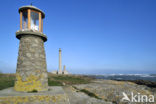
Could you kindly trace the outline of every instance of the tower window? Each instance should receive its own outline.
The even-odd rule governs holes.
[[[39,31],[39,13],[37,12],[31,11],[31,28],[32,30],[36,30]]]
[[[28,15],[27,11],[23,11],[22,18],[22,29],[28,29],[28,24],[27,26],[28,22],[28,17],[27,13]]]

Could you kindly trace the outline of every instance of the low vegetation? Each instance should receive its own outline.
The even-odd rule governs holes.
[[[80,92],[83,92],[89,96],[92,97],[99,99],[102,99],[100,98],[95,94],[85,89],[81,89],[83,90],[80,90]]]
[[[86,76],[72,75],[56,75],[49,73],[48,74],[48,85],[51,86],[60,86],[67,85],[80,84],[84,84],[88,83],[93,79]],[[10,87],[13,87],[14,85],[15,78],[15,74],[4,74],[0,73],[0,90]]]
[[[89,91],[90,90],[84,89],[78,89],[77,87],[73,86],[71,86],[75,89],[76,89],[77,92],[82,92],[88,95],[88,96],[93,97],[97,99],[103,99],[101,98],[94,93]]]
[[[156,82],[152,81],[140,80],[116,80],[119,81],[126,81],[135,83],[139,85],[146,85],[148,87],[152,88],[156,88]]]
[[[135,80],[130,82],[133,82],[139,85],[145,85],[151,88],[156,88],[156,82],[149,81],[141,80]]]
[[[0,73],[0,90],[10,87],[14,86],[15,76],[15,74],[4,74]]]
[[[90,82],[91,82],[92,78],[86,76],[78,75],[57,75],[49,73],[48,76],[48,82],[49,86],[55,86],[59,85],[57,86],[67,85],[82,84],[86,84]]]

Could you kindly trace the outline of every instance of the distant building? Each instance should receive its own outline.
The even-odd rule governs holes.
[[[66,70],[66,66],[64,64],[63,71],[62,70],[62,52],[60,47],[59,52],[59,66],[58,70],[55,70],[50,73],[54,74],[58,74],[63,75],[61,74],[66,74],[66,75],[70,73]]]
[[[66,70],[66,66],[64,64],[64,68],[62,74],[68,74],[70,73]]]
[[[50,73],[54,74],[57,74],[57,70],[55,70]]]

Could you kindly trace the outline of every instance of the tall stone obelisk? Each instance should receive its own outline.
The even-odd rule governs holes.
[[[59,65],[58,74],[62,74],[62,57],[61,52],[61,48],[59,48]]]
[[[33,6],[24,6],[20,8],[19,7],[20,19],[20,31],[19,29],[16,33],[16,36],[20,41],[18,56],[18,59],[16,73],[16,79],[14,89],[17,91],[22,91],[26,92],[35,90],[40,91],[47,91],[48,89],[48,81],[46,59],[44,47],[44,42],[48,41],[47,40],[47,38],[45,34],[43,34],[43,19],[45,16],[45,14],[39,9]]]

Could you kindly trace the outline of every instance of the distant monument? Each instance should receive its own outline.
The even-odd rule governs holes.
[[[58,70],[55,70],[51,72],[54,74],[62,74],[60,75],[64,74],[68,74],[70,73],[66,70],[66,66],[64,64],[64,70],[62,72],[62,54],[61,56],[62,52],[60,47],[59,49],[59,66]]]
[[[48,89],[48,81],[46,60],[44,46],[44,42],[48,41],[47,40],[47,38],[45,34],[43,34],[43,19],[45,18],[45,14],[39,9],[34,6],[30,5],[31,6],[24,6],[20,8],[19,7],[20,19],[20,30],[16,32],[16,36],[20,41],[18,56],[18,59],[16,73],[16,79],[14,89],[17,91],[22,91],[26,92],[35,90],[40,91],[47,91]]]

